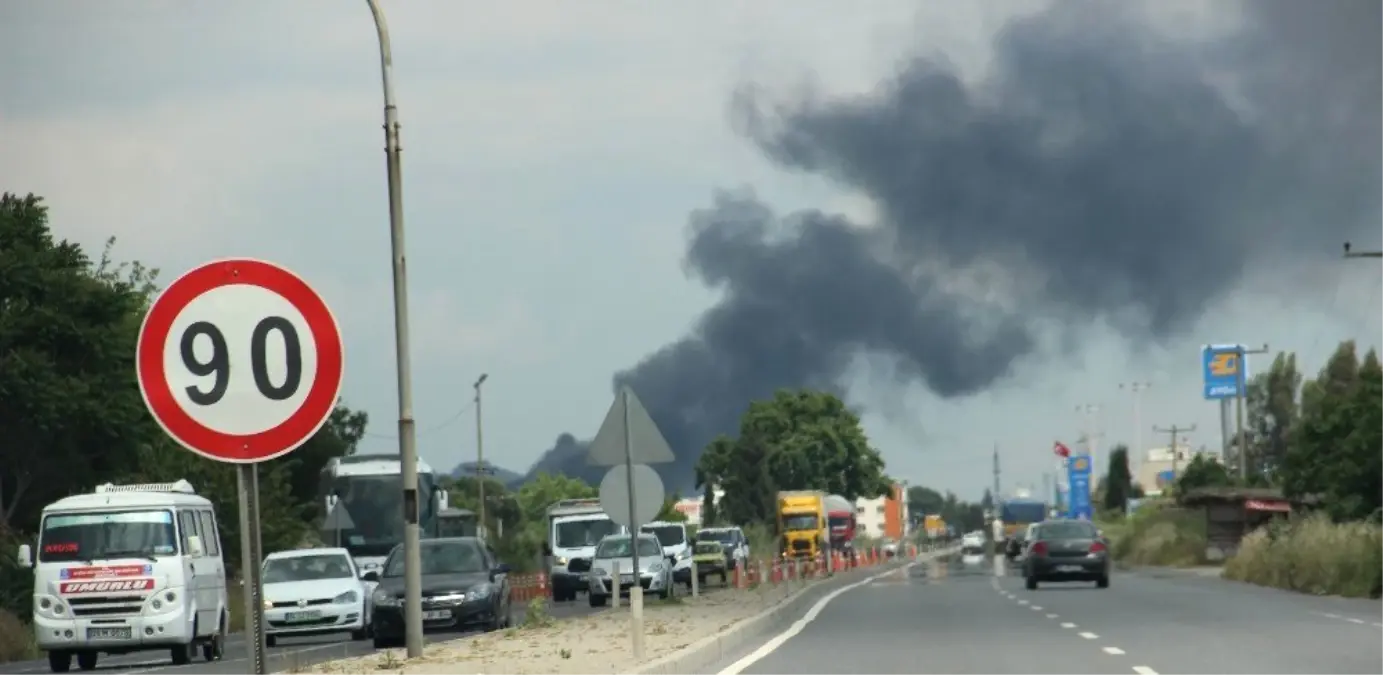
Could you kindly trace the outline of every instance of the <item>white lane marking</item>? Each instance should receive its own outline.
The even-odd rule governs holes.
[[[1383,628],[1383,623],[1373,623],[1372,626],[1376,627]]]
[[[1113,655],[1123,655],[1126,653],[1124,651],[1116,647],[1103,647],[1103,651],[1108,654]]]
[[[1131,669],[1139,675],[1158,675],[1157,671],[1156,671],[1149,667],[1145,666],[1135,666]]]
[[[1024,600],[1019,600],[1017,601],[1019,605],[1028,605],[1030,601]]]
[[[1034,611],[1042,611],[1043,608],[1041,606],[1033,605],[1029,607],[1031,608],[1030,609]]]
[[[1336,614],[1330,613],[1322,613],[1319,615],[1329,618],[1334,619],[1338,619],[1342,618],[1341,616]]]
[[[896,569],[869,577],[862,581],[853,583],[833,591],[816,602],[801,619],[797,620],[786,630],[773,638],[754,651],[719,672],[718,675],[739,675],[742,671],[771,654],[789,640],[802,632],[824,609],[834,599],[848,591],[861,587],[876,579],[896,573]],[[924,561],[906,564],[903,569],[908,570]]]
[[[1364,625],[1366,622],[1360,619],[1354,618],[1353,618],[1346,619],[1352,623],[1354,623],[1360,625]]]
[[[1077,624],[1069,622],[1065,622],[1061,624],[1061,628],[1068,629],[1074,629]]]
[[[1050,619],[1054,619],[1059,618],[1059,615],[1054,613],[1048,613],[1047,615],[1046,613],[1046,618]]]
[[[1090,640],[1098,639],[1099,635],[1089,632],[1079,632],[1080,637]]]

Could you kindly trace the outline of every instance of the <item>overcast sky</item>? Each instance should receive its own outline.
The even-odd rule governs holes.
[[[1217,406],[1200,400],[1200,344],[1241,341],[1295,351],[1312,372],[1341,338],[1380,342],[1380,265],[1337,259],[1342,239],[1379,246],[1378,20],[1341,37],[1357,21],[1248,16],[1231,3],[1168,2],[1083,31],[1079,19],[1036,2],[769,1],[735,3],[384,1],[393,36],[403,144],[416,412],[421,456],[442,469],[475,455],[470,384],[484,371],[487,460],[522,473],[564,432],[588,439],[611,402],[611,378],[668,345],[719,326],[706,310],[763,319],[769,339],[811,334],[799,357],[832,362],[744,370],[764,355],[746,346],[712,395],[649,394],[659,400],[735,399],[768,384],[820,383],[842,387],[896,476],[973,498],[990,482],[990,449],[1000,446],[1007,484],[1041,484],[1055,438],[1075,443],[1083,404],[1096,404],[1107,440],[1134,439],[1133,399],[1119,383],[1151,382],[1142,402],[1143,445],[1153,446],[1152,425],[1198,424],[1191,442],[1218,445]],[[116,256],[162,268],[165,281],[207,258],[264,257],[292,268],[321,290],[343,327],[348,355],[344,402],[372,416],[366,451],[394,451],[395,394],[389,251],[377,43],[365,2],[0,1],[0,189],[47,197],[55,232],[92,248],[116,235]],[[709,363],[760,333],[740,325],[708,341]],[[631,375],[636,385],[668,372],[675,387],[688,373],[671,366]],[[856,242],[889,283],[851,266]],[[808,260],[804,232],[824,233],[824,258]],[[1113,124],[1125,103],[1144,114],[1144,124]],[[747,200],[765,226],[726,216]],[[1090,161],[1040,165],[1069,147]],[[1051,123],[1058,99],[1071,108],[1060,131]],[[1129,136],[1154,140],[1131,151],[1111,149]],[[1048,221],[1103,223],[1100,230],[1043,225]],[[951,316],[969,317],[953,331],[929,331]],[[1350,106],[1330,106],[1340,90],[1362,96]],[[1167,97],[1147,81],[1190,100],[1158,107]],[[796,299],[812,310],[777,313]],[[1007,122],[1045,121],[1022,132]]]

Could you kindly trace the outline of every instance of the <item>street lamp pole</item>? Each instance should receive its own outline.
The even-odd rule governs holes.
[[[476,422],[476,444],[477,461],[476,466],[478,497],[478,525],[477,534],[488,540],[486,513],[485,488],[486,471],[484,466],[483,443],[481,385],[488,379],[488,374],[482,374],[473,385]]]
[[[414,423],[412,405],[410,342],[409,338],[404,223],[402,198],[399,126],[392,77],[392,56],[387,22],[376,0],[366,0],[372,13],[378,36],[383,90],[386,164],[391,238],[395,325],[399,446],[403,500],[404,535],[403,539],[405,640],[407,657],[416,658],[423,656],[423,628],[421,604],[421,563],[419,514],[420,510]]]
[[[1344,255],[1345,258],[1383,258],[1383,251],[1366,251],[1356,252],[1351,250],[1352,246],[1350,242],[1346,241],[1343,245]]]

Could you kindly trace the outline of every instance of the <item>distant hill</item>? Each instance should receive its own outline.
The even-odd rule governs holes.
[[[486,462],[486,468],[493,478],[507,485],[513,485],[523,481],[525,475]],[[472,461],[459,463],[449,474],[454,478],[475,475],[476,463]]]

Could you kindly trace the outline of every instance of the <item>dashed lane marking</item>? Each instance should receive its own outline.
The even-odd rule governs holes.
[[[1042,611],[1043,608],[1041,606],[1033,605],[1029,607],[1031,608],[1030,609],[1034,611]]]
[[[1076,624],[1069,622],[1063,622],[1061,625],[1062,628],[1067,629],[1072,629],[1076,628]]]
[[[1134,666],[1133,671],[1139,675],[1158,675],[1157,671],[1156,671],[1149,667],[1145,666]]]
[[[1126,653],[1124,651],[1116,647],[1102,647],[1103,651],[1108,654],[1113,655],[1123,655]]]
[[[1024,600],[1019,600],[1017,601],[1019,605],[1028,605],[1030,601]]]
[[[1050,619],[1054,619],[1059,618],[1059,615],[1054,613],[1048,613],[1047,615],[1046,613],[1046,618]]]
[[[1082,632],[1078,634],[1084,639],[1093,640],[1098,639],[1099,635],[1089,632]]]

